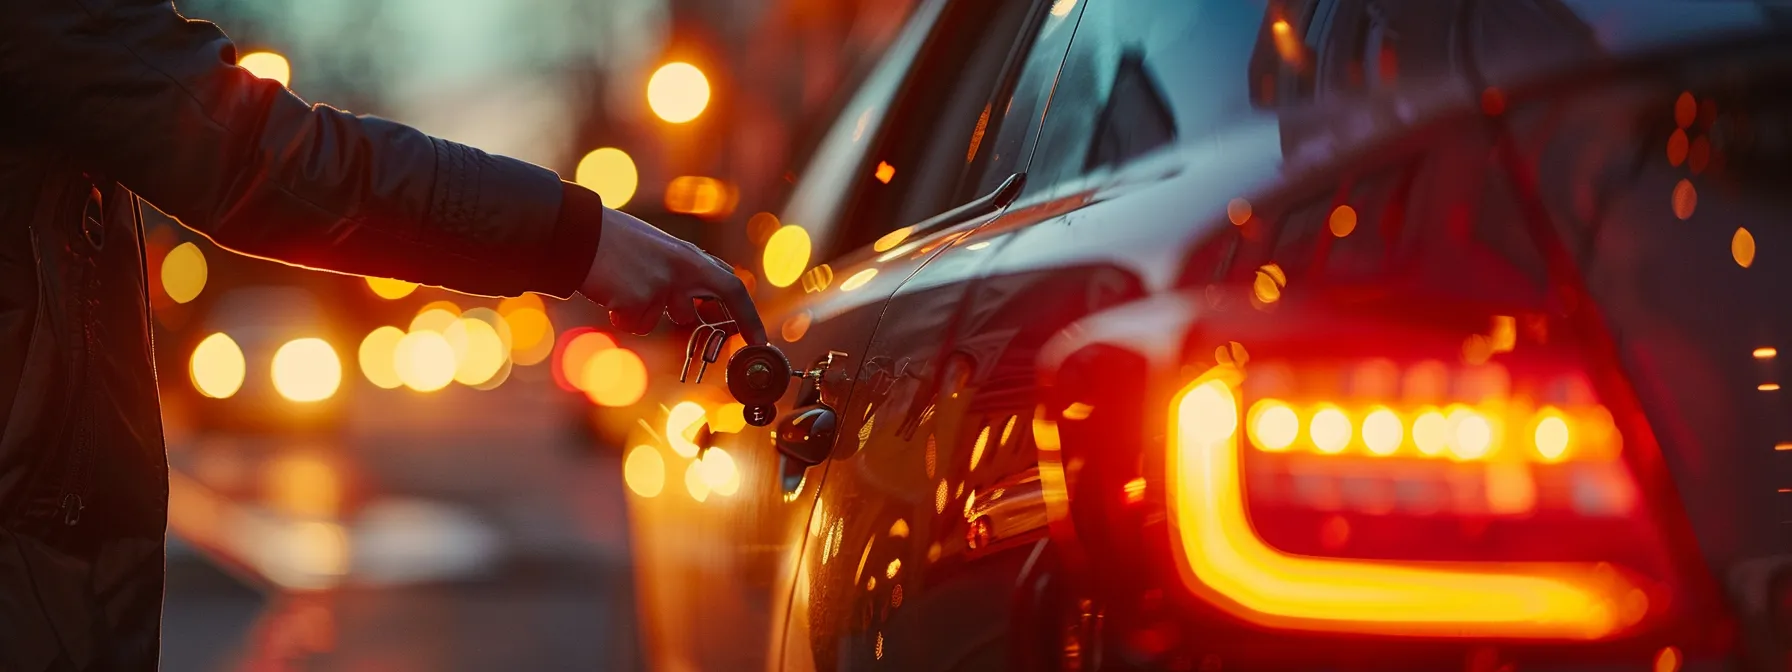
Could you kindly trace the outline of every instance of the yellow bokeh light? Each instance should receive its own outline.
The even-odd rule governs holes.
[[[711,430],[718,433],[737,433],[743,430],[746,426],[744,415],[744,405],[737,402],[729,402],[717,408],[714,413],[710,414],[709,423]]]
[[[880,183],[888,184],[894,177],[896,173],[896,168],[889,163],[880,161],[875,171],[874,176]]]
[[[369,277],[364,278],[365,283],[374,294],[384,299],[393,300],[405,298],[419,288],[419,284],[393,279]]]
[[[1308,429],[1309,437],[1316,448],[1325,453],[1337,453],[1343,451],[1349,444],[1352,434],[1351,422],[1341,409],[1328,407],[1315,412]]]
[[[517,364],[528,366],[539,363],[551,353],[554,345],[552,323],[543,311],[532,308],[525,308],[506,314],[505,318],[512,332],[511,357]]]
[[[1735,262],[1743,268],[1751,267],[1756,256],[1756,241],[1748,229],[1744,228],[1738,228],[1733,235],[1731,243],[1731,251]]]
[[[884,252],[889,250],[906,241],[916,228],[913,226],[903,227],[884,235],[874,242],[873,246],[873,250],[877,252]]]
[[[695,66],[684,62],[671,62],[660,67],[650,77],[647,87],[647,96],[650,108],[660,118],[671,123],[686,123],[698,117],[708,105],[711,94],[709,82],[703,72]]]
[[[424,330],[407,333],[399,342],[395,352],[395,366],[397,374],[405,386],[420,392],[433,392],[443,388],[453,381],[456,368],[455,353],[446,338],[437,331]]]
[[[431,304],[423,309],[414,317],[409,326],[409,332],[428,331],[443,333],[460,319],[458,309],[451,311]]]
[[[272,363],[272,381],[277,392],[291,401],[305,403],[321,401],[332,396],[340,386],[342,375],[341,363],[336,351],[325,341],[318,338],[302,338],[287,342],[276,351]]]
[[[1265,265],[1257,270],[1253,283],[1253,294],[1257,301],[1263,304],[1271,304],[1277,302],[1281,297],[1283,288],[1286,283],[1286,278],[1277,264],[1272,263]]]
[[[812,251],[812,243],[808,232],[800,226],[787,225],[778,229],[767,242],[763,254],[764,278],[775,287],[788,287],[796,281],[807,267]]]
[[[663,492],[666,468],[663,458],[655,448],[645,445],[640,445],[631,450],[625,460],[624,470],[625,482],[636,495],[645,498],[652,498]]]
[[[1446,418],[1447,422],[1451,429],[1447,446],[1454,457],[1461,460],[1470,460],[1486,456],[1492,445],[1493,437],[1493,429],[1488,419],[1478,412],[1463,407],[1451,411]]]
[[[1276,452],[1288,449],[1299,436],[1299,420],[1294,410],[1282,402],[1271,400],[1263,400],[1255,404],[1249,426],[1252,444],[1265,451]]]
[[[1570,429],[1566,421],[1558,415],[1549,414],[1540,421],[1534,431],[1533,437],[1537,451],[1547,462],[1558,462],[1565,456],[1570,440]]]
[[[878,270],[874,268],[868,268],[860,271],[851,276],[840,285],[840,292],[852,292],[862,287],[867,284],[878,274]]]
[[[645,393],[647,384],[647,371],[640,357],[626,348],[614,347],[597,352],[586,361],[581,374],[582,388],[594,403],[608,407],[624,407],[632,405],[639,401]]]
[[[705,483],[712,492],[724,496],[731,496],[739,490],[740,476],[734,460],[726,450],[718,447],[707,450],[700,461],[702,475]]]
[[[1398,448],[1404,437],[1404,427],[1398,415],[1386,408],[1378,408],[1368,413],[1363,422],[1362,431],[1365,447],[1373,454],[1383,456],[1392,455]]]
[[[256,51],[241,56],[238,60],[238,65],[257,77],[274,81],[283,86],[289,86],[291,77],[291,65],[288,59],[280,54],[264,51]]]
[[[474,386],[481,385],[492,379],[503,366],[507,355],[507,351],[498,331],[486,321],[475,318],[463,318],[450,328],[446,338],[464,341],[464,349],[459,349],[454,379],[463,385]]]
[[[591,151],[579,161],[575,170],[575,182],[599,194],[607,208],[618,209],[627,204],[637,191],[639,175],[634,160],[624,151],[610,146]]]
[[[693,441],[705,423],[706,411],[703,406],[691,401],[683,401],[673,406],[668,412],[665,427],[665,438],[670,448],[680,456],[689,458],[697,456],[699,448]]]
[[[358,361],[361,371],[370,382],[383,389],[396,389],[404,384],[397,371],[396,364],[396,353],[399,342],[405,337],[405,332],[393,326],[382,326],[369,333],[363,340],[358,350]]]
[[[240,389],[245,377],[246,363],[240,347],[227,335],[221,332],[212,334],[201,341],[194,351],[190,363],[190,377],[196,389],[205,396],[222,399],[232,396]]]
[[[547,310],[544,303],[539,295],[532,293],[525,293],[519,296],[505,298],[500,301],[497,312],[507,318],[515,312],[526,309],[541,311]]]
[[[208,266],[203,252],[193,242],[186,242],[175,247],[164,258],[161,268],[161,280],[166,294],[177,303],[186,303],[195,299],[202,291],[206,284],[208,276]]]
[[[710,489],[704,477],[704,469],[701,461],[691,461],[685,470],[684,481],[687,491],[694,500],[700,503],[706,501],[710,493]]]
[[[1049,11],[1053,16],[1064,17],[1070,13],[1077,3],[1077,0],[1056,0],[1051,6]]]

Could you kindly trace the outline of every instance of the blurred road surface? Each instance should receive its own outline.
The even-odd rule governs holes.
[[[357,404],[341,427],[308,438],[189,434],[170,427],[171,523],[163,666],[167,670],[642,670],[635,624],[626,513],[617,451],[592,447],[577,418],[588,406],[557,391],[540,366],[522,370],[496,391],[483,392],[457,386],[434,394],[377,390],[355,376]]]

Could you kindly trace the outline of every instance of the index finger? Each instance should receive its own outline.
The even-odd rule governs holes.
[[[717,294],[716,299],[721,302],[731,318],[735,321],[741,335],[748,345],[768,345],[768,337],[760,316],[749,293],[740,278],[731,272],[719,272],[715,286],[711,288]]]

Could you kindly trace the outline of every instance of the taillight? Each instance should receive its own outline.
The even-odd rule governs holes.
[[[1169,402],[1166,468],[1173,536],[1187,585],[1224,610],[1259,625],[1309,630],[1414,636],[1585,640],[1610,638],[1642,622],[1652,612],[1650,572],[1659,567],[1651,528],[1636,515],[1638,494],[1621,456],[1621,434],[1582,376],[1562,367],[1452,366],[1427,359],[1401,363],[1379,358],[1316,358],[1304,350],[1290,350],[1290,359],[1228,357],[1176,393]]]

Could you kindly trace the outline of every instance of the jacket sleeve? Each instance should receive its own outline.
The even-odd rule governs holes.
[[[602,218],[561,216],[565,191],[588,203],[592,196],[546,169],[433,137],[401,124],[306,103],[283,87],[236,66],[236,48],[216,25],[182,18],[169,0],[0,0],[0,99],[13,108],[9,114],[55,145],[71,148],[78,162],[130,189],[183,224],[238,252],[320,269],[401,279],[483,295],[512,295],[533,291],[564,297],[576,290],[590,268]]]

